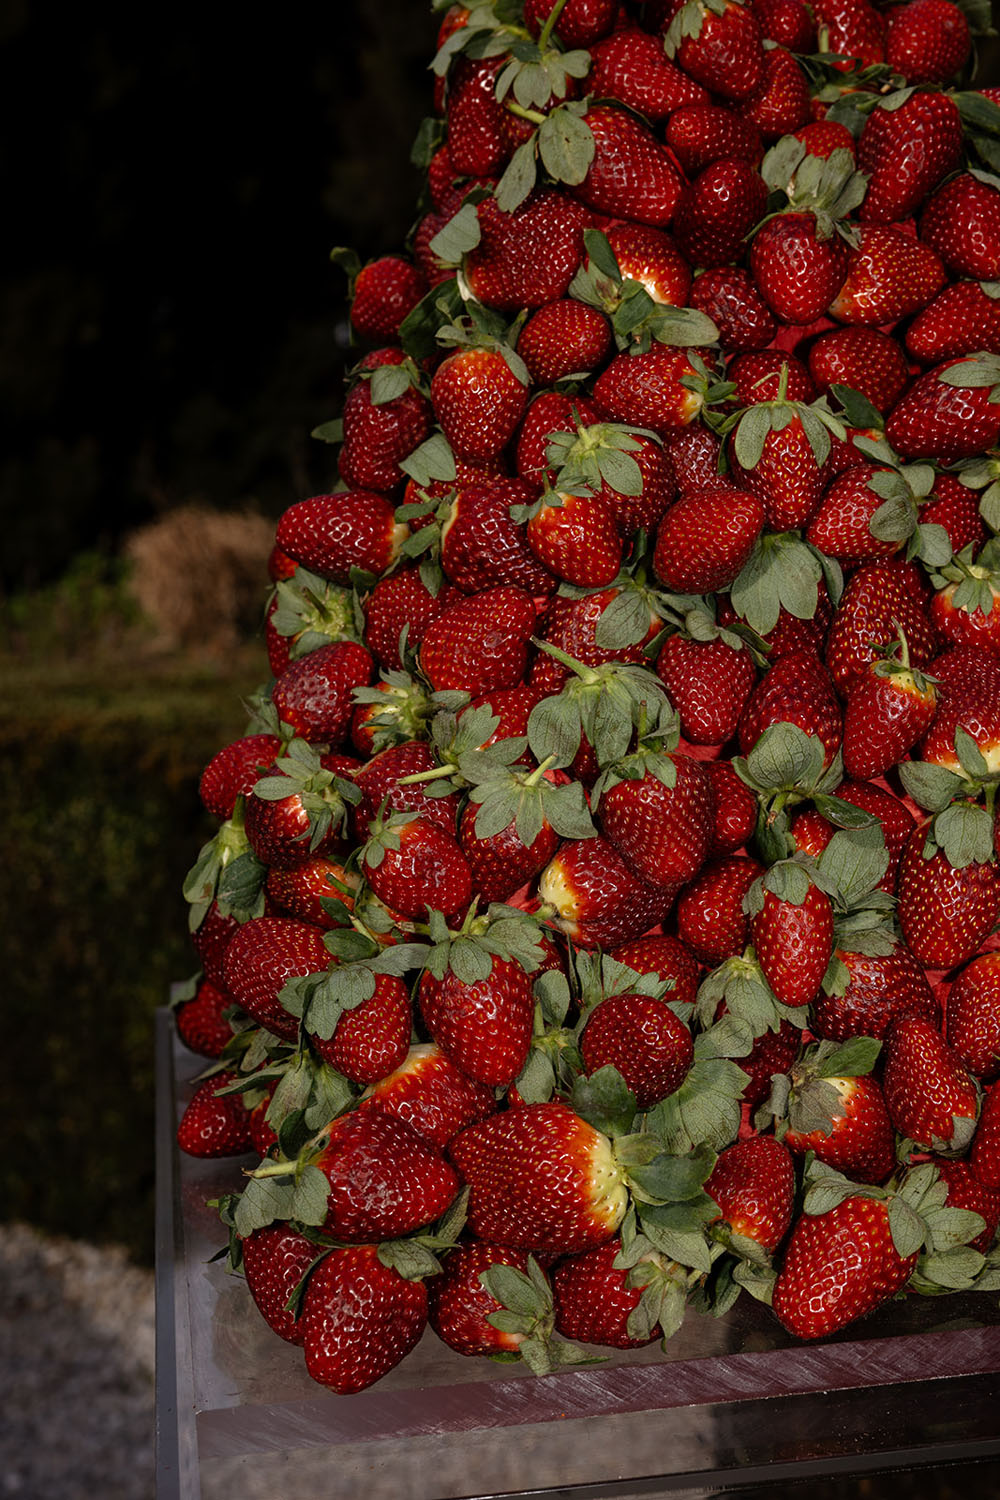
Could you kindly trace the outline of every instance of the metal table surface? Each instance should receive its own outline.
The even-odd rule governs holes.
[[[540,1379],[516,1367],[457,1356],[428,1331],[416,1350],[377,1385],[352,1397],[337,1397],[308,1378],[300,1349],[275,1337],[257,1312],[243,1281],[212,1260],[226,1236],[207,1200],[238,1187],[243,1161],[197,1161],[176,1151],[173,1132],[201,1063],[175,1039],[170,1013],[164,1007],[157,1020],[157,1500],[266,1500],[365,1496],[367,1500],[497,1500],[539,1495],[554,1500],[623,1500],[627,1497],[743,1495],[811,1494],[820,1479],[904,1469],[927,1474],[949,1464],[978,1465],[1000,1456],[1000,1301],[993,1295],[916,1298],[892,1304],[827,1341],[803,1345],[788,1338],[769,1310],[746,1298],[721,1320],[690,1315],[665,1352],[656,1345]]]

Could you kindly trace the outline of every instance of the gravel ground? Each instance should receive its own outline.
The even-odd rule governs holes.
[[[154,1487],[154,1273],[134,1266],[122,1250],[44,1236],[26,1225],[0,1225],[0,1391],[0,1496],[32,1500],[152,1500]]]

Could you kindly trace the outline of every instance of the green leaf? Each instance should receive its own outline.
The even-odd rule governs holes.
[[[853,905],[869,894],[882,880],[888,868],[889,858],[881,825],[877,822],[861,828],[837,831],[819,858],[818,866],[821,873],[834,884],[848,905]]]
[[[480,242],[481,230],[476,207],[470,203],[466,203],[431,240],[429,246],[430,253],[446,264],[458,264],[464,255],[476,247]]]
[[[987,864],[993,857],[993,820],[983,807],[965,802],[956,802],[935,816],[933,827],[934,836],[950,864],[957,870],[973,864]]]
[[[294,1164],[289,1163],[288,1177],[250,1178],[237,1204],[235,1212],[235,1228],[241,1238],[246,1238],[256,1229],[264,1227],[277,1220],[286,1220],[292,1217],[292,1204],[294,1193],[294,1184],[293,1180]]]
[[[535,186],[536,176],[536,136],[532,137],[515,150],[495,190],[495,198],[498,208],[507,213],[512,212],[525,201]]]
[[[330,1185],[328,1180],[320,1168],[314,1165],[309,1165],[303,1168],[295,1186],[292,1201],[292,1212],[290,1216],[307,1225],[320,1226],[324,1223],[327,1214]]]
[[[624,589],[612,598],[599,617],[595,630],[595,642],[601,649],[616,650],[637,644],[643,640],[650,631],[650,608],[639,591],[634,589]]]
[[[962,778],[944,767],[921,761],[902,761],[899,766],[900,778],[908,795],[923,808],[930,812],[939,812],[948,806],[963,788]]]
[[[580,184],[586,176],[595,154],[595,144],[593,134],[585,120],[568,108],[563,107],[551,110],[538,130],[539,153],[546,170],[555,180],[574,185]]]

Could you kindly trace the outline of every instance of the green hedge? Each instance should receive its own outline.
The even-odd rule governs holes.
[[[87,672],[0,669],[0,769],[6,789],[0,864],[0,939],[7,1048],[4,1089],[0,1090],[0,1202],[4,1219],[25,1219],[53,1232],[125,1244],[137,1260],[151,1260],[153,1225],[153,1012],[165,999],[170,982],[195,970],[179,883],[211,826],[197,799],[200,768],[221,745],[244,731],[242,697],[254,684],[250,669],[238,680],[222,669],[182,670],[167,665]]]

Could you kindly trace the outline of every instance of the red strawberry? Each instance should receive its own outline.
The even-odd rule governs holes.
[[[269,868],[264,888],[278,914],[295,917],[318,928],[329,929],[338,924],[323,905],[323,901],[338,901],[351,910],[354,904],[353,893],[359,883],[357,875],[338,862],[321,856],[316,856],[290,869]]]
[[[594,382],[593,394],[603,411],[614,420],[634,426],[646,427],[666,438],[695,419],[704,404],[703,395],[682,383],[698,375],[688,351],[656,342],[646,353],[624,353],[615,357]]]
[[[758,962],[773,992],[782,1003],[795,1007],[809,1005],[817,996],[833,951],[833,914],[830,899],[802,870],[805,881],[805,895],[799,900],[791,899],[801,893],[787,884],[788,895],[778,895],[764,882],[760,888],[760,904],[756,904],[751,893],[751,935]]]
[[[654,1253],[644,1257],[632,1272],[615,1264],[623,1249],[617,1237],[582,1254],[569,1256],[560,1261],[553,1274],[553,1286],[556,1304],[556,1328],[565,1338],[621,1349],[637,1348],[650,1343],[662,1333],[658,1324],[641,1336],[629,1332],[630,1318],[642,1301],[643,1287],[653,1282],[662,1268],[662,1258]]]
[[[1000,1191],[984,1186],[976,1177],[967,1161],[938,1158],[936,1162],[941,1180],[947,1184],[946,1206],[969,1210],[978,1214],[985,1220],[985,1227],[981,1233],[969,1242],[970,1248],[986,1254],[995,1240],[1000,1219]]]
[[[857,212],[860,221],[871,224],[892,224],[908,217],[947,174],[959,164],[962,147],[962,124],[957,105],[949,95],[917,91],[899,102],[891,98],[877,106],[868,117],[858,143],[858,165],[869,177],[867,192]]]
[[[1000,275],[1000,190],[966,171],[948,180],[929,197],[924,205],[920,223],[920,237],[934,250],[952,273],[978,281],[996,281]],[[935,4],[946,4],[948,0],[934,0]]]
[[[536,611],[531,597],[522,590],[511,586],[500,586],[485,591],[451,606],[427,627],[419,652],[420,667],[434,690],[459,689],[479,696],[492,690],[513,687],[523,679],[527,660],[527,647],[536,624]]]
[[[402,1064],[409,1050],[412,1022],[409,994],[403,981],[394,975],[375,973],[375,993],[357,1007],[343,1011],[331,1038],[325,1039],[311,1034],[312,1044],[322,1059],[352,1082],[367,1085],[386,1077]]]
[[[729,362],[725,378],[737,387],[732,398],[735,407],[775,401],[781,399],[798,402],[811,402],[816,398],[817,392],[807,367],[801,360],[782,350],[769,348],[762,351],[739,354]]]
[[[627,773],[633,769],[631,761],[622,762],[623,777],[603,786],[597,808],[605,836],[613,843],[629,867],[647,884],[672,890],[691,879],[705,860],[712,829],[714,800],[711,783],[701,763],[680,752],[668,757],[657,757],[639,778]],[[674,778],[669,786],[661,775]],[[636,756],[635,769],[641,769],[641,761]]]
[[[811,1014],[811,1027],[818,1036],[844,1043],[854,1036],[883,1037],[891,1021],[898,1015],[914,1014],[936,1025],[940,1016],[940,1008],[922,967],[904,943],[894,943],[891,953],[871,956],[838,947],[835,954],[847,969],[850,977],[846,991],[842,994],[820,992],[815,1001]]]
[[[330,1184],[323,1229],[333,1237],[357,1244],[402,1236],[441,1217],[455,1196],[459,1186],[456,1174],[440,1152],[402,1120],[382,1111],[353,1112],[339,1116],[327,1128],[313,1161]]]
[[[600,496],[555,490],[543,497],[540,507],[527,523],[527,539],[531,549],[544,565],[560,578],[579,587],[600,588],[609,585],[617,576],[621,568],[622,545],[614,512]]]
[[[698,962],[686,945],[675,937],[666,933],[648,935],[623,942],[610,950],[612,958],[641,974],[653,973],[662,980],[670,982],[669,999],[671,1004],[694,1004],[700,972]]]
[[[555,25],[555,33],[565,48],[588,47],[611,31],[615,23],[618,7],[616,0],[567,0],[566,5],[558,13]],[[524,22],[534,37],[539,37],[548,23],[553,7],[545,0],[524,0]]]
[[[672,159],[649,129],[624,110],[597,104],[588,110],[585,119],[594,140],[594,156],[582,181],[569,189],[584,204],[602,214],[629,218],[643,224],[665,226],[672,219],[683,181]]]
[[[428,291],[427,282],[418,268],[400,255],[384,255],[362,267],[353,282],[350,318],[356,332],[373,342],[396,340],[402,322]]]
[[[550,385],[569,376],[598,369],[603,365],[611,345],[611,329],[603,313],[584,303],[568,298],[552,301],[538,308],[523,326],[517,342],[517,351],[524,361],[534,385]]]
[[[861,1183],[883,1183],[896,1167],[894,1131],[879,1084],[870,1075],[854,1076],[831,1075],[828,1068],[837,1066],[832,1060],[809,1064],[808,1053],[798,1073],[792,1069],[793,1086],[789,1102],[789,1126],[781,1136],[787,1148],[800,1158],[811,1150],[823,1162]],[[813,1118],[822,1114],[825,1123],[814,1126]]]
[[[713,93],[731,99],[744,100],[758,88],[764,75],[765,57],[759,24],[753,11],[736,0],[726,0],[722,6],[710,6],[702,0],[680,0],[668,7],[667,23],[663,28],[664,44],[668,57],[675,57],[681,68]]]
[[[971,490],[953,474],[939,473],[935,478],[932,490],[920,508],[920,524],[941,524],[947,533],[954,554],[969,546],[976,552],[986,543],[988,533],[980,512],[977,492]]]
[[[686,305],[691,284],[691,269],[671,237],[663,231],[641,223],[620,223],[609,226],[606,237],[613,251],[623,279],[633,280],[642,286],[656,303],[678,306]]]
[[[454,173],[460,176],[489,176],[501,170],[510,152],[504,125],[504,112],[496,96],[496,80],[503,60],[496,57],[478,59],[462,56],[455,61],[449,75],[447,95],[448,151]]]
[[[742,1097],[745,1107],[752,1109],[765,1100],[771,1092],[773,1075],[786,1072],[799,1054],[801,1043],[801,1030],[783,1018],[777,1031],[765,1031],[755,1039],[749,1054],[739,1058],[739,1068],[748,1075],[748,1082],[744,1087]]]
[[[677,901],[676,917],[679,936],[703,963],[714,968],[728,958],[740,955],[749,940],[749,920],[744,909],[744,901],[751,886],[764,872],[764,867],[753,858],[730,856],[709,861],[680,894]]]
[[[989,952],[976,957],[964,968],[951,985],[947,1000],[947,1039],[971,1072],[984,1081],[991,1081],[1000,1075],[1000,952]]]
[[[528,1252],[481,1240],[455,1246],[445,1257],[442,1272],[430,1280],[428,1287],[428,1315],[431,1326],[441,1340],[458,1353],[468,1355],[516,1354],[525,1334],[501,1331],[488,1321],[490,1314],[497,1312],[502,1304],[486,1290],[480,1275],[495,1265],[512,1266],[523,1272],[527,1271]]]
[[[366,1090],[358,1106],[359,1112],[376,1111],[396,1117],[433,1145],[443,1150],[458,1131],[488,1116],[497,1107],[493,1091],[489,1086],[479,1083],[460,1070],[435,1043],[422,1043],[410,1047],[407,1056],[395,1070]]]
[[[808,358],[809,370],[819,390],[825,392],[834,384],[845,385],[861,392],[881,412],[888,411],[895,403],[908,383],[910,376],[906,358],[897,341],[879,330],[861,326],[835,329],[821,335],[810,347]]]
[[[890,224],[864,224],[856,229],[857,245],[848,250],[846,279],[830,303],[829,313],[843,323],[880,326],[910,315],[927,306],[946,284],[947,275],[940,259],[932,249],[901,228]]]
[[[313,1379],[340,1394],[351,1394],[372,1385],[396,1365],[417,1345],[426,1325],[427,1291],[422,1281],[406,1280],[398,1271],[381,1263],[376,1245],[360,1245],[332,1250],[313,1272],[306,1288],[301,1317],[307,1370]]]
[[[462,1177],[470,1187],[469,1226],[478,1237],[538,1252],[578,1254],[612,1238],[626,1212],[628,1197],[624,1179],[614,1157],[611,1142],[561,1102],[523,1105],[496,1115],[465,1130],[451,1142],[450,1154]]]
[[[277,545],[298,563],[336,583],[350,585],[352,571],[356,568],[382,577],[397,560],[409,528],[396,522],[393,508],[383,495],[367,490],[348,490],[340,493],[316,495],[291,505],[279,519],[276,533]]]
[[[895,473],[891,469],[858,463],[838,475],[828,486],[806,529],[806,539],[816,547],[846,566],[869,563],[898,552],[903,544],[902,539],[884,540],[874,537],[871,528],[872,519],[885,500],[871,484],[875,476]],[[860,329],[844,331],[868,332]]]
[[[748,118],[756,124],[765,140],[774,140],[794,131],[810,120],[810,94],[805,74],[791,53],[779,44],[764,52],[764,74],[757,88],[741,102]]]
[[[657,577],[670,590],[680,593],[708,593],[725,589],[734,581],[750,557],[765,520],[764,508],[759,498],[720,479],[713,487],[683,493],[665,514],[658,528],[652,567]]]
[[[236,1005],[233,997],[206,978],[202,978],[198,983],[193,997],[176,1006],[175,1016],[178,1034],[186,1047],[202,1056],[217,1059],[233,1035],[233,1029],[224,1017],[224,1011]]]
[[[671,114],[666,127],[666,143],[690,181],[712,162],[727,158],[740,158],[756,166],[763,156],[763,146],[756,126],[734,110],[706,102],[683,105]]]
[[[837,689],[845,696],[852,682],[875,658],[877,647],[887,645],[902,631],[907,641],[912,665],[920,669],[926,667],[934,654],[936,638],[925,611],[909,592],[907,573],[897,563],[883,562],[860,567],[849,580],[828,635],[825,660]]]
[[[724,856],[735,853],[747,844],[755,829],[758,809],[756,796],[740,779],[727,759],[706,762],[706,769],[715,791],[715,818],[708,856]]]
[[[991,391],[1000,385],[1000,366],[995,355],[979,354],[944,362],[921,375],[893,407],[886,424],[886,437],[895,449],[906,458],[932,458],[943,465],[972,456],[995,445],[1000,439],[1000,408],[991,399]]]
[[[225,971],[227,988],[242,1008],[260,1025],[285,1040],[295,1040],[298,1034],[299,1021],[285,1010],[279,998],[283,986],[292,978],[325,971],[331,965],[331,957],[322,940],[322,933],[312,926],[290,918],[263,916],[244,923],[234,936],[226,952]]]
[[[381,667],[399,671],[403,665],[400,653],[400,636],[405,625],[407,631],[407,643],[411,650],[419,647],[426,626],[459,596],[446,584],[434,594],[428,589],[417,567],[402,567],[378,581],[364,603],[365,625],[365,642]]]
[[[969,24],[961,8],[949,0],[913,0],[907,4],[896,6],[887,15],[886,60],[893,71],[902,75],[908,84],[931,83],[947,84],[967,61],[972,47]]]
[[[694,279],[690,295],[690,305],[703,312],[713,320],[719,330],[720,340],[724,346],[740,352],[762,350],[772,341],[777,329],[777,323],[748,272],[740,267],[724,265],[705,270]],[[678,225],[675,219],[674,232],[679,236]],[[707,264],[707,258],[702,254],[698,259]],[[677,215],[683,215],[683,200]]]
[[[303,1323],[298,1311],[292,1311],[286,1306],[305,1274],[321,1252],[321,1247],[285,1223],[273,1223],[255,1230],[241,1242],[241,1264],[252,1298],[270,1328],[286,1341],[301,1346],[304,1341]]]
[[[200,1158],[218,1158],[239,1155],[250,1150],[252,1145],[249,1129],[249,1112],[240,1093],[218,1095],[217,1090],[237,1080],[238,1075],[234,1071],[225,1070],[213,1074],[199,1083],[184,1110],[176,1134],[177,1144],[186,1154]]]
[[[414,383],[418,378],[416,370],[400,349],[385,348],[366,355],[359,366],[359,375],[348,391],[343,408],[343,440],[338,460],[341,477],[357,489],[389,491],[406,478],[399,465],[430,435],[433,424],[430,403]],[[384,400],[376,382],[378,369],[405,366],[411,379],[397,395]]]
[[[665,915],[673,901],[674,889],[652,886],[633,873],[612,843],[602,837],[565,842],[539,877],[538,895],[543,908],[552,908],[554,924],[580,946],[611,947],[642,935]]]
[[[610,1064],[616,1068],[635,1097],[638,1109],[645,1110],[674,1092],[685,1079],[693,1060],[693,1045],[690,1031],[664,1000],[637,993],[611,995],[597,1004],[590,1013],[580,1037],[580,1050],[588,1074]]]
[[[275,683],[271,695],[280,720],[309,742],[336,745],[346,737],[354,705],[353,692],[356,687],[367,686],[372,676],[373,662],[367,650],[357,642],[343,641],[321,647],[290,663]]]
[[[460,801],[457,793],[433,795],[434,779],[407,783],[406,778],[440,770],[438,763],[425,742],[412,741],[392,746],[371,757],[357,773],[355,783],[361,788],[362,799],[352,811],[352,829],[359,842],[367,838],[374,820],[385,802],[386,812],[413,812],[452,835],[456,832]]]
[[[969,1166],[977,1181],[986,1188],[994,1190],[1000,1189],[1000,1084],[994,1083],[986,1090],[978,1125],[974,1135],[969,1155]]]
[[[710,267],[727,266],[741,256],[744,239],[764,214],[768,190],[760,174],[750,162],[740,157],[724,157],[707,164],[681,194],[672,226],[678,245],[692,264]],[[758,290],[752,283],[751,295]]]
[[[271,765],[281,746],[281,741],[275,736],[268,734],[253,734],[234,741],[215,754],[202,772],[199,782],[199,795],[206,810],[223,822],[232,817],[237,796],[247,796],[265,768]]]
[[[511,212],[502,211],[491,196],[479,204],[477,210],[480,232],[479,243],[464,257],[463,274],[474,297],[488,307],[511,311],[524,307],[539,308],[565,295],[583,254],[583,231],[592,220],[586,208],[562,191],[538,190]]]
[[[929,1149],[963,1150],[973,1136],[980,1098],[975,1082],[958,1053],[947,1043],[938,1029],[924,1018],[909,1013],[893,1020],[885,1034],[884,1094],[889,1113],[896,1128],[917,1145]]]
[[[1000,354],[1000,302],[977,282],[963,281],[945,286],[917,315],[908,326],[905,336],[906,349],[914,358],[926,364],[938,364],[953,357],[981,351]]]
[[[795,1187],[795,1176],[792,1158],[785,1146],[772,1136],[752,1136],[734,1143],[723,1150],[704,1185],[704,1190],[718,1205],[721,1217],[730,1233],[755,1242],[768,1252],[775,1251],[790,1227]]]
[[[976,742],[991,771],[1000,768],[1000,675],[995,654],[977,646],[955,646],[934,661],[935,674],[940,673],[938,705],[934,720],[920,747],[921,758],[959,774],[962,768],[955,746],[955,732],[960,725]]]
[[[782,656],[772,665],[750,695],[739,728],[740,753],[747,756],[762,734],[770,725],[782,722],[794,723],[806,733],[818,737],[824,748],[824,762],[830,765],[841,743],[841,714],[830,675],[816,656],[812,652],[798,651]]]
[[[756,682],[756,670],[748,649],[735,649],[723,639],[704,641],[689,639],[679,632],[667,637],[657,658],[657,671],[679,716],[681,731],[686,739],[695,744],[723,745],[734,736],[748,697]]]
[[[902,654],[882,655],[857,676],[849,686],[844,718],[843,759],[847,776],[857,779],[877,778],[901,760],[923,735],[934,717],[937,698],[934,682],[909,664],[906,642],[902,636]]]
[[[541,829],[530,845],[526,847],[519,837],[514,820],[501,832],[482,837],[476,833],[475,825],[479,807],[471,801],[463,811],[459,827],[459,841],[472,873],[474,886],[483,902],[505,901],[523,885],[539,874],[555,853],[560,841],[551,824],[544,820]]]
[[[923,851],[931,826],[927,818],[913,831],[902,857],[898,881],[898,917],[904,940],[925,967],[947,969],[971,959],[1000,915],[1000,878],[994,863],[972,863],[962,868],[954,868],[940,849],[927,859]]]
[[[803,1214],[794,1227],[774,1289],[773,1308],[783,1326],[801,1340],[825,1337],[868,1313],[899,1291],[907,1282],[917,1262],[918,1251],[904,1257],[895,1249],[889,1225],[887,1201],[852,1195],[824,1214]]]
[[[840,70],[850,72],[885,60],[885,20],[867,0],[817,0],[812,7],[818,29],[819,51],[843,58],[833,65]]]
[[[192,942],[204,971],[205,978],[219,988],[225,989],[224,959],[229,943],[241,926],[236,917],[221,912],[217,903],[213,900],[198,928],[191,934]]]
[[[847,150],[853,159],[856,155],[854,137],[845,125],[833,120],[822,118],[813,120],[793,132],[796,139],[806,146],[807,154],[818,157],[822,160],[829,160],[835,150],[842,149]]]
[[[590,48],[591,68],[586,81],[586,91],[595,98],[614,98],[655,124],[665,119],[681,106],[692,103],[709,103],[708,92],[667,58],[659,40],[635,26],[624,25]]]
[[[808,325],[822,315],[843,286],[848,269],[848,257],[842,241],[835,233],[820,238],[815,214],[786,212],[767,221],[753,239],[750,254],[750,271],[767,304],[782,322]]]
[[[522,1071],[530,1046],[533,1028],[534,1004],[531,980],[519,963],[493,955],[489,977],[474,983],[464,982],[449,968],[441,980],[425,969],[419,987],[420,1011],[428,1031],[448,1057],[465,1073],[480,1082],[496,1087],[509,1085]]]
[[[777,43],[796,53],[813,53],[817,48],[815,23],[804,0],[751,0],[752,9],[757,17],[764,39]]]
[[[451,916],[465,911],[473,895],[471,872],[456,838],[426,818],[400,813],[380,832],[375,832],[366,844],[362,858],[362,870],[375,895],[394,912],[404,917],[426,919],[432,909]]]
[[[438,421],[455,454],[474,461],[483,462],[496,458],[511,438],[523,413],[527,399],[527,384],[500,349],[470,347],[458,349],[439,364],[431,380],[431,396]]]
[[[532,485],[517,479],[499,479],[488,483],[463,486],[456,491],[454,501],[441,533],[441,564],[449,579],[466,593],[476,593],[495,586],[512,585],[536,596],[554,592],[558,581],[528,544],[524,527],[511,520],[510,507],[530,505],[535,498],[536,491]],[[451,595],[450,603],[458,602],[459,596]]]

